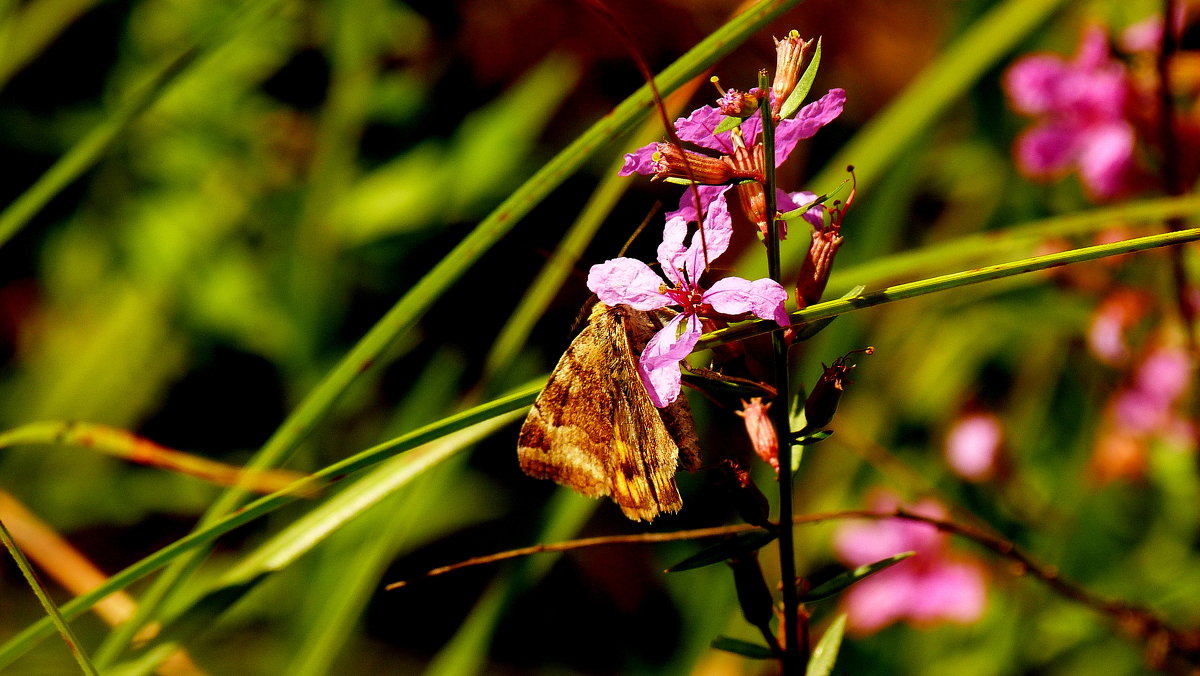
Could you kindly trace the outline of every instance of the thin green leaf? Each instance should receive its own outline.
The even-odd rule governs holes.
[[[801,596],[801,601],[806,603],[821,600],[835,595],[858,582],[914,555],[913,551],[901,553],[869,564],[863,565],[838,575],[812,589]]]
[[[719,636],[710,643],[712,648],[736,654],[747,658],[764,660],[773,659],[777,656],[767,646],[725,636]]]
[[[666,572],[678,572],[715,564],[759,549],[777,538],[777,534],[764,530],[755,530],[741,533],[710,546],[668,568]]]
[[[827,676],[831,673],[839,652],[846,625],[847,615],[842,612],[828,627],[812,653],[806,672],[806,676]]]
[[[1080,262],[1200,240],[1200,227],[1179,231],[1130,239],[1115,243],[1079,248],[931,278],[890,287],[858,296],[820,303],[790,314],[792,324],[809,322],[866,308],[952,289]],[[705,349],[778,330],[778,324],[770,320],[754,320],[705,334],[697,344],[696,349]]]
[[[58,630],[83,673],[94,676],[98,673],[92,664],[81,644],[38,578],[30,563],[12,537],[7,527],[0,521],[0,540],[13,558],[24,577],[46,612],[49,619]]]
[[[821,430],[813,432],[799,435],[794,439],[793,444],[801,446],[811,445],[819,442],[827,438],[834,433],[830,430]]]
[[[811,59],[799,81],[780,109],[780,119],[789,119],[798,111],[811,89],[819,67],[822,51],[822,38],[818,36],[816,46]]]

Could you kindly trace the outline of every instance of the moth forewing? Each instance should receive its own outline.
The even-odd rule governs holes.
[[[570,344],[532,408],[520,431],[518,454],[521,467],[530,476],[551,479],[590,497],[609,496],[631,520],[650,520],[664,512],[676,512],[683,506],[674,479],[682,447],[685,467],[693,470],[700,462],[690,411],[683,396],[662,412],[654,406],[640,380],[634,354],[643,348],[654,328],[647,314],[621,306],[610,307],[597,303],[585,328]]]

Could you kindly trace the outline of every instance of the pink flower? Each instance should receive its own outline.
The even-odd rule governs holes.
[[[682,141],[721,153],[726,169],[739,178],[747,178],[753,173],[749,168],[756,165],[752,157],[762,157],[746,149],[758,146],[761,129],[761,110],[742,122],[740,138],[735,140],[733,131],[713,133],[725,116],[718,107],[704,106],[675,122],[676,132]],[[845,90],[832,88],[824,97],[800,109],[794,117],[780,121],[775,130],[775,166],[780,166],[802,140],[812,137],[818,130],[841,114],[845,100]],[[636,173],[661,176],[679,173],[669,171],[663,160],[665,155],[677,156],[667,143],[652,143],[625,155],[625,164],[618,174],[625,176]],[[716,202],[724,202],[730,184],[697,186],[702,210],[709,211]],[[787,193],[779,189],[777,193],[778,209],[784,212],[794,210],[816,198],[809,193]],[[692,152],[693,169],[699,183],[705,183],[704,176],[712,176],[714,181],[726,182],[716,166],[712,172],[698,170],[713,163],[712,159]],[[678,211],[667,214],[667,218],[678,215],[690,220],[697,220],[693,194],[689,191],[684,195]],[[814,207],[804,217],[817,228],[822,227],[820,209]],[[766,217],[748,213],[757,222]]]
[[[1129,432],[1145,435],[1169,430],[1174,422],[1176,401],[1186,392],[1192,381],[1193,375],[1192,361],[1183,348],[1160,347],[1149,353],[1139,366],[1130,385],[1117,395],[1113,403],[1113,413],[1118,426]]]
[[[1037,117],[1038,121],[1018,138],[1016,148],[1018,166],[1028,175],[1038,178],[1053,178],[1076,169],[1087,191],[1097,199],[1117,196],[1128,187],[1133,161],[1135,134],[1124,115],[1131,85],[1125,67],[1109,55],[1106,34],[1098,27],[1086,31],[1075,59],[1069,62],[1050,54],[1027,56],[1013,65],[1004,76],[1004,86],[1014,108],[1021,113]]]
[[[731,315],[750,313],[764,319],[774,319],[781,327],[791,324],[784,306],[788,293],[776,282],[767,278],[751,281],[736,277],[724,277],[706,290],[697,283],[710,263],[727,249],[732,235],[732,221],[723,201],[714,204],[704,225],[704,238],[697,232],[691,239],[690,247],[683,244],[688,230],[687,220],[678,216],[670,218],[665,225],[663,242],[658,249],[658,260],[667,282],[642,261],[629,258],[612,259],[591,268],[587,284],[603,303],[610,305],[624,304],[644,312],[674,305],[682,310],[648,342],[639,360],[639,372],[654,404],[660,408],[669,405],[680,394],[681,378],[678,363],[690,353],[702,333],[700,317],[712,314]]]
[[[955,423],[947,436],[945,450],[947,462],[953,471],[968,481],[984,481],[991,478],[997,469],[998,457],[1003,437],[1003,430],[997,417],[988,413],[972,413],[961,418]]]
[[[875,562],[906,551],[915,551],[916,555],[853,585],[844,597],[850,630],[860,634],[873,633],[896,621],[905,620],[920,624],[931,624],[944,621],[971,623],[981,618],[986,604],[985,576],[982,566],[975,561],[953,555],[948,548],[948,536],[930,525],[911,521],[897,519],[844,525],[835,533],[834,546],[838,558],[846,565],[855,567]],[[891,511],[900,506],[898,497],[881,491],[875,495],[871,503],[875,511]],[[932,518],[945,518],[945,510],[935,501],[925,500],[908,510]]]

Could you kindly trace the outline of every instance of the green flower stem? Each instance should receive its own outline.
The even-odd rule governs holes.
[[[778,442],[779,477],[779,524],[791,523],[793,507],[792,446],[785,441],[791,438],[789,407],[790,400],[788,346],[782,332],[773,332],[772,337],[773,382],[777,390],[769,413]],[[806,638],[802,645],[797,627],[799,616],[799,603],[796,585],[795,542],[793,528],[782,528],[780,532],[778,546],[782,586],[783,674],[801,674],[806,668],[809,653]],[[767,220],[766,246],[769,277],[782,285],[780,245],[776,198],[775,146],[774,142],[775,122],[770,113],[771,106],[768,100],[760,106],[761,125],[765,159],[764,170],[765,211]],[[771,84],[767,72],[763,69],[759,74],[758,87],[764,91],[770,91]]]
[[[893,286],[852,297],[820,303],[790,314],[792,324],[800,324],[840,315],[856,310],[947,290],[1080,262],[1180,244],[1200,240],[1200,227],[1172,232],[1130,239],[1115,243],[1086,247],[994,265]],[[695,348],[699,350],[780,330],[775,322],[767,320],[755,320],[705,334]]]
[[[112,593],[123,589],[188,552],[208,544],[218,537],[312,493],[314,488],[340,479],[351,473],[379,463],[389,458],[473,425],[531,405],[545,382],[539,378],[536,385],[529,385],[507,395],[448,417],[363,451],[323,469],[283,490],[264,496],[225,516],[205,528],[197,530],[135,563],[111,577],[103,584],[63,605],[60,611],[64,618],[72,619],[87,611],[100,600]],[[0,647],[0,671],[54,631],[54,625],[49,617],[34,623]]]
[[[97,672],[91,663],[84,649],[44,588],[28,560],[17,545],[6,526],[0,521],[0,540],[9,551],[36,596],[45,610],[49,619],[57,629],[72,653],[84,674],[96,676]]]

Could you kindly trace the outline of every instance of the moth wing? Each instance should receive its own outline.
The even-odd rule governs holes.
[[[588,324],[560,358],[546,387],[536,400],[519,434],[518,455],[521,467],[530,476],[551,479],[590,497],[610,496],[630,519],[649,521],[663,511],[677,512],[682,503],[673,478],[677,467],[679,449],[641,383],[631,349],[626,323],[632,316],[623,308],[598,307]]]

